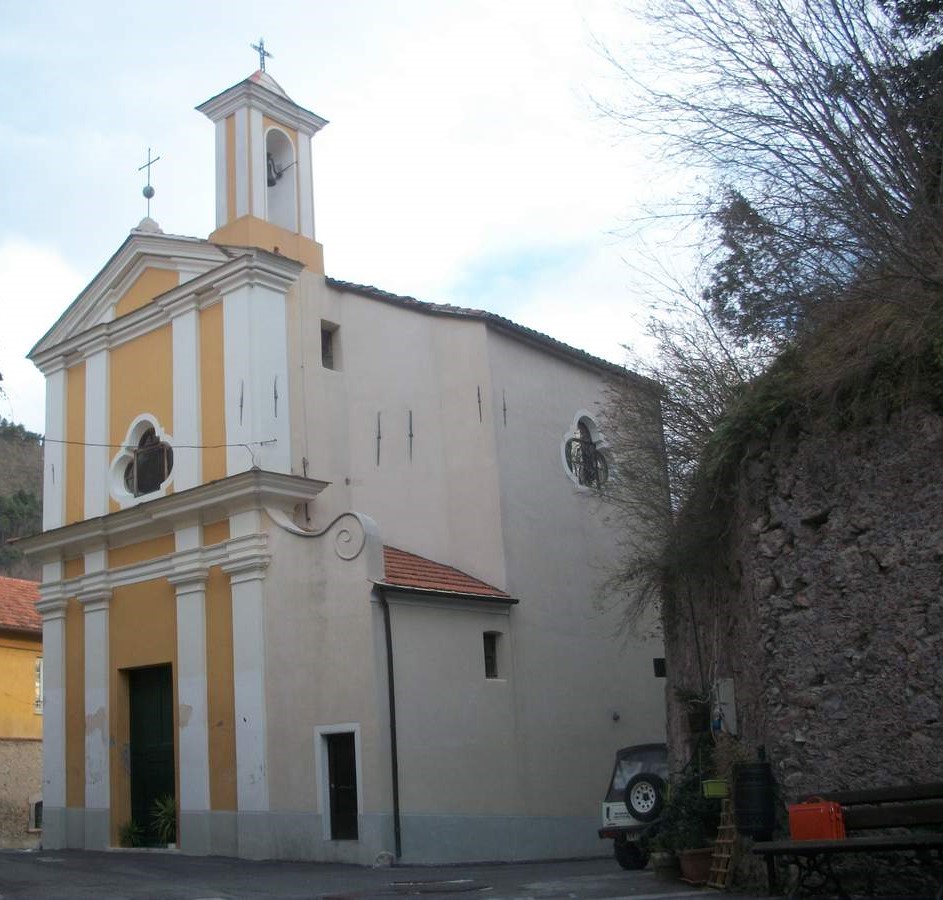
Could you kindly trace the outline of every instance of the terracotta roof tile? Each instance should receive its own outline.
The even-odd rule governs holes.
[[[0,577],[0,629],[39,633],[42,633],[42,619],[35,606],[36,602],[40,599],[38,582],[4,577]]]
[[[510,596],[504,592],[457,569],[390,546],[383,546],[386,584],[425,591],[438,591],[492,599],[511,600]]]

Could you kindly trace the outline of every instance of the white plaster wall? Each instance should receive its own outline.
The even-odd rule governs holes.
[[[289,314],[290,364],[293,375],[292,409],[301,410],[293,436],[292,471],[302,473],[301,456],[308,458],[308,475],[333,483],[311,507],[317,521],[329,521],[332,516],[350,508],[366,512],[380,524],[385,542],[455,566],[499,587],[506,580],[492,422],[493,410],[484,325],[478,322],[427,316],[328,288],[319,276],[303,273],[299,296]],[[338,325],[339,370],[321,368],[320,331],[322,318]],[[380,461],[377,465],[377,412],[380,416]],[[408,439],[410,410],[413,423],[412,459]],[[482,421],[476,396],[480,385],[482,396]],[[300,373],[307,375],[302,390]]]
[[[615,749],[630,744],[664,739],[664,681],[653,677],[652,657],[665,655],[653,621],[642,624],[648,638],[617,635],[621,612],[618,602],[603,593],[603,583],[619,560],[619,532],[609,510],[593,491],[576,486],[564,470],[559,447],[578,409],[597,413],[603,382],[597,373],[526,347],[497,333],[489,334],[489,348],[496,408],[507,399],[507,426],[500,419],[495,431],[500,474],[509,592],[522,601],[513,611],[517,717],[520,737],[518,747],[527,809],[534,815],[594,815],[609,776]]]
[[[371,603],[366,551],[353,560],[342,560],[335,552],[336,529],[319,539],[293,536],[268,523],[272,559],[265,578],[266,708],[269,738],[267,752],[271,811],[280,815],[329,812],[326,799],[319,796],[315,757],[314,728],[356,722],[360,730],[363,809],[365,817],[389,816],[392,807],[385,670],[381,620],[377,603]],[[322,826],[307,830],[300,856],[370,863],[382,849],[392,850],[392,838],[370,837],[369,823],[361,823],[360,843],[324,841]]]
[[[523,812],[516,744],[514,652],[505,653],[498,679],[485,678],[483,638],[484,631],[502,631],[501,640],[513,644],[510,616],[497,613],[450,607],[420,601],[390,602],[395,665],[401,806],[404,814],[513,815]]]

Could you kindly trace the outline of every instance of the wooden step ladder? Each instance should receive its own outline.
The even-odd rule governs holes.
[[[732,871],[736,839],[736,831],[734,823],[731,803],[730,799],[723,799],[721,817],[712,857],[711,867],[706,886],[725,890],[728,886]]]

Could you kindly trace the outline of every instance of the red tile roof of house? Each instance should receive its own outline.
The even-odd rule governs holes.
[[[42,619],[35,606],[36,602],[40,599],[38,582],[4,577],[0,577],[0,630],[10,630],[42,634]]]
[[[471,597],[509,602],[515,602],[508,594],[455,568],[441,564],[417,555],[388,546],[384,546],[385,584],[389,586],[412,589],[422,592],[448,593]]]

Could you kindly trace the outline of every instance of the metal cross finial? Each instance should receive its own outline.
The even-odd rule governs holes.
[[[265,49],[264,40],[261,37],[258,44],[250,44],[250,47],[259,53],[260,67],[260,71],[265,72],[266,68],[265,62],[266,58],[273,58],[273,55]]]
[[[152,165],[158,161],[161,157],[151,158],[151,149],[149,146],[147,156],[147,160],[145,164],[138,168],[138,171],[147,170],[147,183],[142,192],[147,201],[147,216],[150,217],[150,202],[155,193],[154,189],[150,183],[150,170]]]

